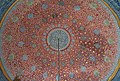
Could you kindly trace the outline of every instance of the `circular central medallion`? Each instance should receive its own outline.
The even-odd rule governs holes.
[[[68,47],[68,46],[70,42],[70,37],[67,31],[63,29],[59,28],[55,29],[53,29],[48,33],[47,42],[50,47],[55,50],[58,50],[58,42],[59,44],[59,50],[63,50]]]

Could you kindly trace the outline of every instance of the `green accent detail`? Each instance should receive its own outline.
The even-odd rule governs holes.
[[[65,67],[66,66],[65,62],[62,62],[62,66]]]
[[[64,1],[60,1],[59,0],[58,5],[63,6],[64,6]]]
[[[114,40],[111,38],[108,39],[108,44],[111,44],[109,45],[114,44]]]
[[[42,53],[38,51],[36,54],[36,56],[40,56]]]
[[[45,63],[47,62],[47,59],[43,59],[42,62]]]
[[[19,76],[23,75],[24,71],[23,69],[19,68],[18,67],[17,76]]]
[[[35,25],[34,29],[35,28],[36,29],[40,29],[41,27],[39,25]]]
[[[32,35],[32,37],[34,40],[37,36],[36,35]]]
[[[82,40],[86,40],[88,38],[86,36],[82,36],[81,38]]]
[[[15,57],[13,53],[9,55],[8,59],[12,61],[12,59],[13,61]]]
[[[95,77],[99,77],[100,74],[98,70],[95,70],[94,73]]]
[[[31,68],[31,72],[32,70],[33,72],[36,70],[36,66],[32,66]]]
[[[53,19],[54,18],[57,18],[59,16],[57,15],[59,14],[56,13],[52,14]]]
[[[84,44],[82,45],[81,46],[82,49],[86,49],[85,45]]]
[[[69,18],[69,15],[68,14],[64,14],[63,17],[64,18]]]
[[[56,66],[56,62],[52,62],[52,66],[55,67]]]
[[[47,18],[43,18],[42,21],[44,23],[46,23],[48,19]]]
[[[85,28],[83,26],[79,26],[81,27],[78,29],[83,31]]]
[[[72,59],[70,59],[70,65],[73,65],[74,64],[74,60]]]
[[[5,39],[6,40],[10,42],[12,40],[12,36],[11,35],[7,35]]]
[[[52,51],[51,54],[54,54],[54,51]]]
[[[3,6],[4,6],[5,2],[0,2],[0,7]]]
[[[23,61],[27,61],[28,59],[28,55],[26,54],[25,53],[22,57],[22,58]]]
[[[76,6],[74,6],[74,10],[77,11],[81,10],[80,9],[80,6],[78,5]]]
[[[34,0],[28,0],[27,4],[28,6],[32,6],[34,4]]]
[[[73,23],[77,23],[78,20],[77,19],[73,19],[72,21]]]
[[[110,24],[109,20],[104,20],[103,22],[104,26],[109,26]]]
[[[82,56],[80,52],[77,54],[78,59],[79,58],[83,57]]]
[[[18,21],[20,19],[16,16],[13,16],[12,20],[14,23]]]
[[[37,45],[36,44],[32,44],[32,46],[34,49]]]
[[[89,6],[94,9],[97,9],[98,7],[99,6],[95,3],[91,3]]]
[[[85,66],[81,66],[81,68],[80,68],[82,72],[86,72],[86,67]]]
[[[105,55],[104,60],[106,63],[110,62],[110,59],[107,55],[106,57]]]
[[[96,42],[98,43],[94,43],[95,48],[99,49],[101,47],[100,43]]]

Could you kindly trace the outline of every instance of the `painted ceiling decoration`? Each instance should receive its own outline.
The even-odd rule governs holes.
[[[0,58],[1,62],[0,63],[0,70],[1,76],[0,81],[119,81],[120,78],[115,78],[120,76],[119,67],[120,69],[120,63],[119,59],[120,53],[120,28],[119,30],[120,24],[120,0],[0,0]]]

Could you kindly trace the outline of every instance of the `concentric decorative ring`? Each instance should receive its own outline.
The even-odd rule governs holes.
[[[53,49],[56,50],[58,50],[58,41],[59,41],[60,47],[59,45],[59,50],[64,50],[64,49],[68,47],[66,46],[68,46],[70,42],[70,37],[68,32],[67,34],[67,31],[63,29],[59,28],[57,28],[52,30],[51,30],[48,35],[47,40],[48,45]],[[58,40],[58,39],[59,39],[59,40]]]

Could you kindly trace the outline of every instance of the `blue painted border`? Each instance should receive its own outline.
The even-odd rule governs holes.
[[[120,0],[105,0],[103,1],[107,2],[110,7],[115,11],[119,18],[120,20]]]
[[[13,4],[15,0],[0,0],[0,20],[2,20],[2,18],[8,9],[12,4],[12,2]]]

